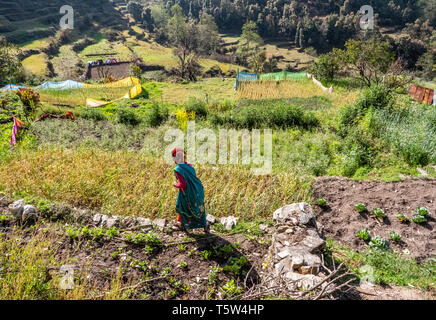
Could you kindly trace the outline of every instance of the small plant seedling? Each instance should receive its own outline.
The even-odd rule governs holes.
[[[377,250],[388,250],[389,248],[389,243],[384,239],[379,236],[376,236],[372,238],[369,244],[371,247]]]
[[[412,218],[412,220],[413,222],[418,224],[425,223],[427,221],[425,217],[426,216],[418,215],[414,215]]]
[[[391,240],[393,240],[395,242],[399,242],[401,240],[401,236],[397,233],[395,232],[391,232],[390,235]]]
[[[367,209],[365,204],[361,203],[357,203],[354,207],[354,208],[358,213],[362,213],[367,212]]]
[[[372,213],[376,218],[381,219],[385,217],[385,213],[382,209],[378,208],[372,210]]]
[[[321,207],[324,208],[327,206],[327,202],[324,198],[320,198],[316,200],[316,204]]]
[[[210,285],[216,284],[215,283],[218,278],[218,273],[222,271],[222,270],[223,269],[218,266],[210,266],[210,269],[208,275],[208,281]]]
[[[417,207],[416,211],[417,215],[420,215],[425,217],[429,214],[427,209],[424,207]]]
[[[222,287],[222,288],[224,292],[224,296],[227,298],[229,298],[239,294],[242,293],[242,289],[238,286],[235,283],[233,279],[229,281]]]
[[[366,241],[370,240],[371,236],[370,237],[370,233],[366,228],[361,230],[360,229],[357,233],[357,236],[361,239],[365,241]]]
[[[397,219],[402,223],[407,223],[411,220],[407,218],[404,214],[400,213],[397,215]]]
[[[208,260],[211,255],[211,251],[207,250],[203,250],[205,251],[201,251],[201,254],[205,260]]]
[[[181,269],[185,269],[187,267],[187,263],[185,261],[181,261],[179,265]]]

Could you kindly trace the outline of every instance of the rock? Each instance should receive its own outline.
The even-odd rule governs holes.
[[[108,218],[106,222],[106,226],[107,228],[111,228],[117,226],[118,226],[119,222],[120,222],[120,218],[118,216],[115,216]]]
[[[37,212],[36,208],[32,205],[24,205],[23,210],[23,214],[30,214],[35,213]]]
[[[265,230],[269,227],[268,226],[267,224],[260,224],[259,227],[261,231],[267,231]]]
[[[136,221],[140,226],[147,227],[152,227],[153,223],[152,222],[149,218],[138,217],[137,219],[136,217]]]
[[[1,205],[5,206],[9,204],[10,202],[9,196],[2,194],[0,194],[0,205]]]
[[[290,271],[292,271],[291,262],[292,261],[288,258],[281,260],[280,262],[275,265],[275,271],[277,276],[279,276],[281,274],[286,273]]]
[[[292,270],[298,270],[299,268],[303,266],[304,261],[304,257],[300,255],[296,255],[298,256],[293,256],[291,262]]]
[[[318,284],[322,281],[322,278],[314,275],[313,274],[309,274],[303,275],[298,273],[292,272],[287,272],[284,277],[289,280],[294,281],[296,281],[292,284],[297,288],[306,288],[306,289],[314,286]]]
[[[280,252],[276,255],[281,259],[283,259],[289,256],[289,251],[285,250]]]
[[[155,219],[153,222],[154,225],[160,230],[164,230],[164,229],[166,225],[166,219]]]
[[[239,218],[237,218],[233,216],[229,216],[220,219],[220,223],[224,226],[226,230],[230,230],[236,225]]]
[[[105,227],[106,225],[106,223],[109,218],[107,215],[101,215],[101,220],[100,225],[101,227]]]
[[[21,219],[24,209],[24,201],[25,200],[22,199],[18,200],[9,205],[9,210],[12,215],[17,219]]]
[[[427,171],[425,171],[425,170],[421,168],[417,168],[418,171],[422,176],[427,177],[428,175]]]
[[[93,217],[93,222],[95,226],[98,226],[101,222],[102,218],[102,214],[95,214]]]
[[[317,235],[316,236],[310,235],[303,240],[302,244],[308,248],[310,253],[318,252],[319,250],[323,248],[325,244],[325,240],[324,240]]]
[[[300,273],[304,275],[311,274],[312,267],[308,266],[301,266],[300,269]]]
[[[217,220],[216,217],[210,214],[208,214],[206,218],[206,219],[209,224],[213,224],[216,223]]]
[[[308,225],[314,220],[314,216],[313,211],[311,207],[308,203],[297,203],[288,205],[279,209],[275,211],[273,215],[273,219],[279,222],[283,223],[290,222],[295,225],[300,224],[304,226]]]
[[[38,212],[37,214],[36,210],[29,209],[27,210],[23,210],[23,213],[21,219],[26,222],[29,223],[33,223],[37,221],[39,217]]]

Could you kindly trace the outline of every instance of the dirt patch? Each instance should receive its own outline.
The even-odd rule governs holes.
[[[390,239],[390,232],[398,232],[402,238],[398,244],[390,240],[391,248],[401,251],[408,250],[411,256],[420,260],[425,259],[436,253],[436,233],[434,232],[436,211],[436,179],[414,179],[396,182],[362,181],[353,181],[345,178],[333,177],[318,178],[314,185],[314,194],[316,198],[324,198],[327,202],[328,207],[322,210],[319,206],[314,207],[317,217],[317,221],[324,226],[325,235],[348,247],[352,248],[359,252],[368,247],[367,243],[356,237],[356,232],[367,227],[372,236],[378,235],[387,240]],[[397,218],[398,213],[402,213],[410,219],[415,213],[418,206],[427,208],[430,215],[426,224],[417,224],[413,222],[406,224],[400,222]],[[368,210],[379,208],[383,209],[386,214],[385,220],[378,222],[370,213],[360,214],[353,209],[356,203],[365,203]]]

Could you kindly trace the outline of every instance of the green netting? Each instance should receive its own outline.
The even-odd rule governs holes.
[[[305,79],[306,77],[306,72],[301,72],[295,73],[291,72],[283,71],[282,72],[274,73],[262,74],[259,76],[259,80],[264,81],[274,81],[293,80],[298,80]]]

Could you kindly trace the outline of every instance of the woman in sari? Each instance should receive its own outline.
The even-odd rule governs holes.
[[[186,154],[183,149],[176,148],[172,152],[172,154],[174,161],[177,165],[174,170],[177,181],[173,185],[180,190],[179,191],[176,207],[176,211],[178,214],[178,220],[181,224],[181,229],[185,231],[193,229],[204,228],[205,233],[209,233],[209,227],[206,220],[206,215],[204,205],[204,189],[202,184],[196,175],[196,172],[192,165],[186,162]]]

